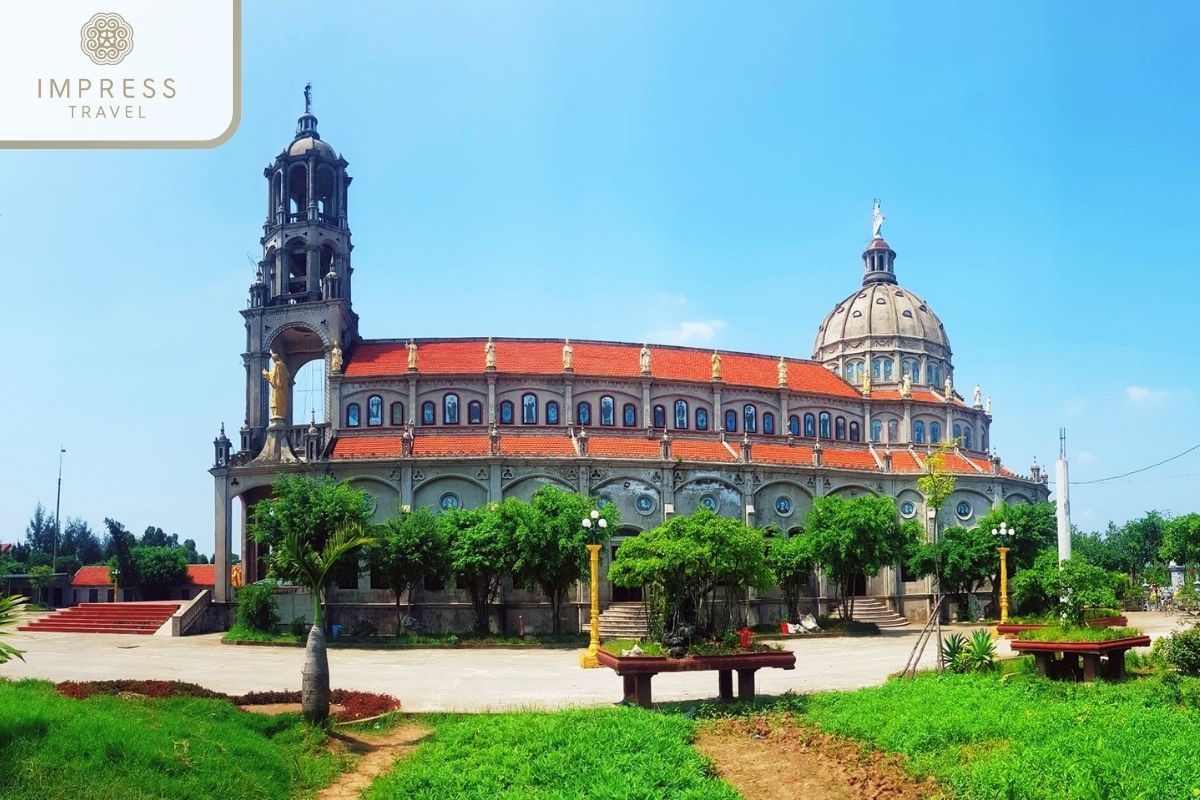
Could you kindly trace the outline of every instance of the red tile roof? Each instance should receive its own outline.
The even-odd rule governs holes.
[[[655,439],[628,437],[593,435],[589,433],[588,442],[588,453],[593,456],[600,457],[649,459],[661,459],[661,442]]]
[[[740,444],[735,443],[723,444],[718,440],[706,439],[674,439],[671,443],[671,452],[672,458],[681,458],[687,461],[726,462],[736,462],[740,457]],[[733,452],[729,451],[732,446]]]
[[[215,586],[215,565],[189,564],[187,568],[186,584],[196,586]]]
[[[566,457],[575,458],[577,454],[572,439],[564,434],[557,436],[535,435],[521,435],[499,436],[500,451],[502,455],[541,457]]]
[[[70,586],[111,586],[108,567],[101,564],[101,566],[85,566],[80,568],[72,578]]]
[[[572,342],[574,376],[635,378],[640,376],[640,344],[585,342]],[[501,374],[562,374],[562,341],[551,340],[495,339],[496,373]],[[419,373],[426,375],[483,373],[485,368],[484,339],[448,340],[417,340]],[[396,376],[408,373],[406,342],[367,340],[356,346],[344,370],[345,377],[360,378]],[[707,382],[711,380],[711,350],[655,345],[650,347],[653,378],[662,380]],[[764,355],[721,352],[723,382],[728,384],[761,388],[778,388],[777,358]],[[813,361],[788,359],[788,386],[795,391],[849,398],[860,394],[828,369]]]
[[[752,460],[758,463],[803,466],[813,466],[811,447],[804,445],[797,445],[771,444],[756,442],[752,449]]]
[[[412,453],[414,457],[473,457],[490,455],[490,441],[487,434],[429,435],[416,435],[413,439]]]
[[[107,587],[112,585],[109,574],[109,570],[106,565],[82,566],[71,579],[70,586],[98,586]],[[206,587],[215,585],[215,565],[188,564],[184,581],[181,585],[199,586]]]
[[[403,454],[403,448],[400,433],[389,435],[351,436],[343,435],[338,437],[335,442],[332,454],[332,459],[400,458]]]
[[[894,472],[909,473],[916,473],[925,472],[921,463],[914,454],[906,450],[892,450],[892,468]]]
[[[837,468],[863,470],[878,470],[879,466],[870,452],[865,449],[837,449],[823,445],[823,465],[828,467]]]

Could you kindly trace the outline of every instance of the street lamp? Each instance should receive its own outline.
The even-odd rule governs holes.
[[[590,593],[590,638],[587,650],[580,654],[580,666],[584,668],[595,668],[600,666],[597,655],[600,643],[599,632],[599,589],[598,580],[600,543],[589,542],[585,545],[590,555],[591,580]],[[582,519],[581,524],[585,530],[587,538],[592,539],[591,534],[594,528],[598,532],[607,528],[607,520],[603,518],[598,510],[593,509],[588,516]]]
[[[1007,581],[1007,567],[1006,556],[1009,549],[1006,543],[1011,541],[1016,534],[1016,529],[1008,527],[1006,522],[1001,522],[999,529],[992,529],[992,534],[1000,544],[998,549],[1000,564],[1000,585],[1001,623],[1007,622],[1008,614]]]

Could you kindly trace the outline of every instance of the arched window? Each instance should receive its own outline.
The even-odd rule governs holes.
[[[482,404],[478,401],[470,401],[468,404],[468,424],[477,425],[482,423]]]
[[[929,430],[930,441],[933,443],[939,443],[941,440],[941,424],[935,421],[930,423]]]
[[[940,366],[930,363],[926,366],[927,382],[932,387],[937,388],[942,385],[942,375]]]
[[[835,421],[835,438],[838,440],[845,440],[847,432],[846,427],[846,421],[844,417],[838,416]]]
[[[881,442],[882,438],[882,421],[877,419],[872,420],[870,429],[871,433],[871,441],[875,443]]]
[[[827,412],[821,412],[819,416],[820,434],[820,438],[827,439],[831,438],[831,415]]]
[[[674,427],[677,429],[688,429],[688,405],[686,401],[682,400],[676,400],[674,404]]]
[[[602,396],[600,399],[600,426],[615,426],[615,402],[612,396]]]
[[[695,411],[695,426],[697,431],[706,431],[709,429],[708,410],[702,407],[698,407]]]
[[[450,393],[444,396],[443,401],[443,424],[450,425],[455,425],[459,424],[459,399],[457,394]]]
[[[500,424],[509,425],[514,424],[514,405],[510,400],[501,401],[499,414],[500,420]]]
[[[560,408],[558,402],[551,400],[546,403],[546,423],[549,425],[558,425],[560,421]]]
[[[961,444],[962,434],[962,427],[957,423],[952,426],[952,432],[953,444],[957,446]]]
[[[970,427],[964,427],[962,435],[962,447],[965,449],[972,449],[972,431]]]
[[[875,358],[872,363],[872,380],[879,382],[889,382],[893,381],[894,362],[892,358],[882,357],[884,358]]]
[[[393,402],[390,407],[390,424],[394,426],[401,426],[405,424],[404,404],[400,402]]]
[[[346,409],[346,423],[347,427],[360,427],[360,407],[358,403],[349,403]]]
[[[737,429],[737,415],[735,411],[730,409],[725,412],[724,419],[724,429],[728,432],[735,432]]]
[[[422,404],[422,412],[421,421],[422,425],[435,425],[435,404],[431,401],[427,401]]]
[[[775,435],[775,418],[773,413],[769,412],[764,412],[762,419],[763,433],[769,435]]]
[[[898,420],[889,420],[887,424],[888,438],[888,443],[895,443],[899,441],[898,428]]]
[[[377,395],[373,395],[368,398],[367,405],[367,422],[368,426],[381,426],[383,423],[383,401],[381,396]]]
[[[748,433],[757,432],[757,414],[756,407],[752,404],[746,404],[743,408],[744,431]]]
[[[907,369],[911,379],[911,382],[915,384],[921,382],[921,371],[920,362],[916,360],[913,360],[907,363],[909,365]]]
[[[813,413],[806,413],[804,416],[804,436],[809,437],[816,437],[816,419]]]
[[[859,423],[855,421],[851,421],[849,424],[849,437],[850,441],[855,442],[861,441],[861,436]]]
[[[789,433],[794,436],[800,436],[800,418],[796,415],[789,416],[788,425]]]
[[[522,424],[530,425],[537,424],[538,418],[538,403],[536,395],[532,393],[527,393],[522,395],[521,401],[522,407]]]
[[[627,403],[623,405],[622,412],[622,423],[623,427],[636,427],[637,423],[637,415],[635,406],[631,403]]]
[[[581,425],[591,425],[591,406],[587,401],[578,403],[577,408],[577,422]]]
[[[924,443],[925,439],[925,429],[923,421],[915,421],[913,424],[913,433],[912,438],[915,443]]]
[[[856,386],[861,384],[864,371],[864,363],[855,361],[846,365],[845,372],[845,378],[848,383]]]
[[[653,425],[655,428],[666,429],[666,410],[664,406],[660,405],[655,405],[652,410]]]

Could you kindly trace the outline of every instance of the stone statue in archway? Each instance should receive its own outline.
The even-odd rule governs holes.
[[[270,387],[270,417],[272,422],[286,420],[289,412],[290,388],[290,374],[279,353],[271,352],[271,365],[269,369],[262,370],[263,377],[267,379]]]

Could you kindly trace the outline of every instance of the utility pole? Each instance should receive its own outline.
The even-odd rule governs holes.
[[[1060,562],[1071,559],[1071,536],[1069,490],[1068,465],[1066,450],[1066,428],[1060,428],[1060,453],[1056,465],[1056,508],[1058,552]]]
[[[55,524],[55,529],[52,561],[51,568],[53,572],[57,571],[58,544],[61,530],[60,514],[61,496],[62,472],[63,455],[67,451],[60,444],[60,453],[56,499]]]

